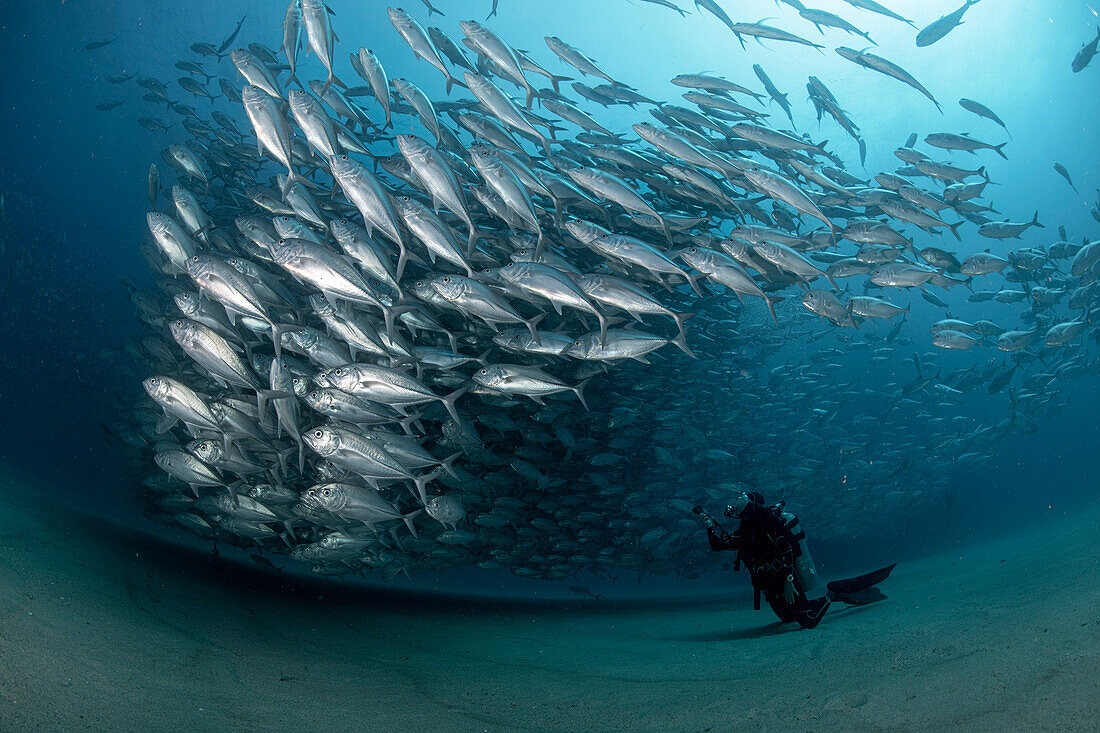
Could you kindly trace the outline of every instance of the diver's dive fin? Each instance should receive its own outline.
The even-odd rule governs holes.
[[[836,598],[840,599],[841,594],[848,594],[869,589],[887,578],[895,567],[897,563],[857,577],[832,581],[826,584],[828,589]]]
[[[849,605],[867,605],[887,598],[876,586],[862,590],[843,592],[830,591],[829,594],[831,598]]]

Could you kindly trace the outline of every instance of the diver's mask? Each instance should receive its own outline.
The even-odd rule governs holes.
[[[725,508],[724,515],[727,517],[741,516],[752,503],[751,499],[746,492],[741,492],[734,498],[733,503]]]
[[[764,502],[764,496],[756,492],[740,492],[734,499],[732,503],[725,509],[724,514],[727,517],[746,517],[754,507],[762,507]]]

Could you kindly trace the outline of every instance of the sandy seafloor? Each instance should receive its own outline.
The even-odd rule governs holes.
[[[885,586],[890,600],[869,607],[832,612],[815,632],[777,625],[767,611],[753,612],[747,589],[720,599],[659,602],[510,602],[414,593],[387,594],[317,582],[286,583],[245,566],[237,569],[126,529],[27,499],[34,488],[0,480],[0,730],[190,731],[498,731],[943,730],[1099,730],[1100,717],[1100,503],[1012,538],[902,564]]]

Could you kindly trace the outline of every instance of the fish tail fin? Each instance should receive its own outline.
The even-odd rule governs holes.
[[[418,309],[414,305],[396,305],[383,309],[384,315],[387,336],[394,337],[395,320],[402,314]]]
[[[698,275],[694,275],[685,271],[684,276],[691,288],[699,297],[704,297],[703,293],[698,283]]]
[[[457,425],[463,425],[462,420],[458,413],[456,403],[458,398],[469,392],[470,387],[469,383],[451,393],[439,398]]]
[[[295,183],[300,183],[304,186],[308,187],[311,183],[308,179],[299,174],[291,168],[288,169],[288,173],[280,188],[280,193],[285,197],[289,191],[290,187]]]
[[[601,348],[606,348],[606,338],[609,325],[608,318],[602,313],[596,310],[595,314],[598,320],[600,329],[600,342]],[[682,322],[681,325],[680,323],[682,333]]]
[[[469,225],[470,232],[469,233],[467,245],[467,257],[471,257],[475,249],[478,238],[478,231],[471,225]]]
[[[239,487],[245,483],[243,479],[241,479],[225,485],[231,496],[234,507],[239,507],[239,500],[237,490]]]
[[[664,217],[659,215],[657,217],[661,224],[663,231],[668,242],[670,246],[674,244],[671,232],[667,222]]]
[[[1005,142],[998,145],[993,146],[993,150],[999,154],[1003,158],[1007,160],[1007,155],[1003,152],[1003,148],[1009,143]]]
[[[691,358],[696,358],[695,353],[691,350],[686,341],[686,332],[682,332],[669,341],[675,345]]]
[[[977,169],[977,174],[984,179],[987,183],[991,181],[990,180],[985,166],[982,166]]]
[[[436,479],[443,473],[442,469],[438,469],[429,473],[414,477],[413,480],[418,495],[423,505],[427,505],[426,488],[427,484]]]
[[[542,254],[545,244],[545,234],[543,229],[540,225],[538,228],[536,246],[533,260],[538,261]],[[536,223],[537,225],[537,218]]]
[[[537,326],[549,313],[545,312],[531,319],[524,319],[524,322],[527,326],[536,344],[541,346],[541,339],[537,330]]]
[[[271,325],[271,332],[276,360],[281,358],[281,335],[282,327],[273,323]]]
[[[449,75],[447,80],[446,87],[446,92],[449,96],[451,88],[455,85],[459,86],[463,88],[468,89],[469,87],[463,82]]]
[[[561,76],[551,75],[550,80],[553,90],[560,93],[560,89],[559,86],[561,82],[573,81],[572,77]]]
[[[292,446],[284,450],[278,452],[277,456],[281,473],[284,478],[288,476],[288,463],[290,455],[295,452],[296,448]],[[273,480],[277,478],[273,470],[271,473]]]
[[[270,400],[293,397],[291,393],[275,390],[261,389],[257,389],[256,392],[258,411],[261,417],[266,413],[267,401]]]
[[[423,412],[415,412],[403,418],[398,422],[407,435],[414,435],[416,430],[420,430],[422,426],[421,425],[420,420],[423,416]]]
[[[418,509],[401,516],[406,524],[410,532],[415,539],[418,535],[413,520],[414,519],[425,511],[424,509]]]
[[[402,278],[408,259],[408,251],[403,242],[399,242],[399,256],[394,279],[399,282]],[[400,293],[400,288],[398,287],[399,295]]]
[[[570,388],[576,395],[586,411],[591,411],[583,394],[584,389],[593,378],[594,377],[588,377],[575,387]]]
[[[782,297],[772,297],[765,294],[764,299],[770,314],[776,324],[778,324],[778,320],[775,308],[775,304],[782,301]]]
[[[693,312],[679,313],[672,312],[671,314],[678,328],[678,334],[682,336],[685,332],[684,322],[698,314]]]
[[[948,224],[946,225],[950,230],[957,240],[961,241],[961,237],[958,232],[958,228],[966,221],[962,220],[953,224]]]
[[[1032,221],[1029,223],[1032,225],[1041,228],[1045,228],[1045,226],[1041,224],[1038,220],[1038,209],[1034,215]]]
[[[460,450],[451,455],[442,461],[440,465],[448,474],[457,480],[460,478],[453,468],[453,464],[455,460],[464,455],[464,452]]]

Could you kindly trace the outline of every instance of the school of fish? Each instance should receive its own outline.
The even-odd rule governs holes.
[[[146,373],[145,398],[111,425],[144,475],[142,498],[152,519],[209,538],[291,557],[321,574],[398,576],[474,565],[541,579],[671,573],[692,577],[713,566],[691,506],[723,503],[739,487],[789,501],[818,537],[850,537],[870,510],[943,503],[955,471],[989,462],[998,441],[1064,409],[1063,382],[1100,371],[1093,354],[1100,292],[1100,240],[1048,236],[1038,216],[1004,221],[987,199],[987,169],[949,161],[951,154],[1006,156],[1005,144],[944,131],[913,137],[895,151],[900,167],[869,177],[794,126],[789,98],[757,63],[753,80],[684,72],[670,81],[684,101],[651,100],[632,86],[626,72],[551,34],[542,53],[519,51],[482,21],[427,28],[409,11],[387,8],[372,33],[399,33],[412,55],[388,60],[336,40],[336,18],[321,0],[293,0],[282,17],[281,48],[234,44],[244,19],[222,43],[193,43],[176,88],[154,78],[135,79],[191,136],[168,145],[149,170],[146,260],[157,278],[154,290],[129,289],[147,333],[130,348]],[[867,151],[856,121],[817,76],[805,84],[819,121],[827,116]],[[818,46],[778,27],[734,22],[713,0],[696,0],[737,36]],[[838,46],[840,56],[911,86],[939,106],[930,90],[883,56]],[[967,301],[1006,304],[997,321],[953,317],[943,297],[951,288],[968,292]],[[415,57],[439,71],[448,93],[435,98],[394,71]],[[867,36],[839,16],[785,1],[814,26]],[[884,387],[867,387],[849,368],[856,362],[894,367]],[[943,38],[976,0],[918,33],[918,46]],[[999,355],[948,370],[932,347]],[[610,129],[599,108],[620,105],[639,112],[631,129]],[[988,238],[989,249],[960,257],[951,245],[964,235]],[[964,98],[961,107],[1008,130],[992,109]],[[929,325],[909,316],[913,302],[943,316]],[[994,405],[978,417],[963,408],[979,394]],[[911,22],[867,0],[850,5]],[[169,130],[160,118],[140,118],[149,130]],[[192,95],[202,110],[173,98],[182,90]]]

